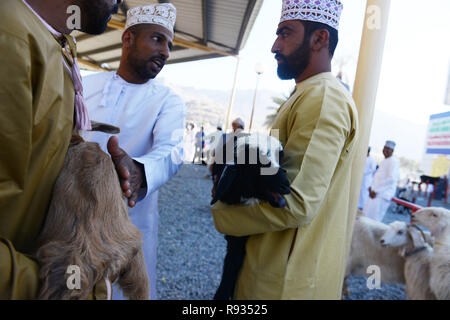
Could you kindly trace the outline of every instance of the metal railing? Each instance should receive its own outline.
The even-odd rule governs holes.
[[[423,207],[408,201],[403,200],[395,197],[394,197],[390,200],[398,204],[407,208],[411,209],[411,213],[413,213],[423,208]]]

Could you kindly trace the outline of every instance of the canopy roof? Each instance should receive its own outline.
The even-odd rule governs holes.
[[[94,70],[113,70],[118,68],[121,55],[121,38],[126,20],[126,13],[128,9],[138,6],[156,3],[171,2],[177,9],[177,19],[175,27],[175,34],[174,45],[168,63],[176,63],[227,56],[236,56],[244,46],[247,40],[263,2],[263,0],[173,0],[169,1],[159,0],[125,0],[122,4],[118,14],[114,15],[108,26],[106,32],[99,36],[93,36],[79,32],[74,32],[77,40],[78,56],[82,68]]]

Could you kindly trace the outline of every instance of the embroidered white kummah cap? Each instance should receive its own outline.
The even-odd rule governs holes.
[[[289,20],[303,20],[323,23],[337,30],[339,29],[339,22],[343,7],[342,3],[338,0],[283,0],[282,13],[280,23]]]
[[[126,25],[124,31],[131,27],[135,25],[142,24],[155,24],[163,26],[174,34],[174,30],[176,19],[176,10],[175,6],[170,3],[159,3],[161,4],[156,4],[137,7],[128,10],[127,15],[127,20]]]
[[[386,147],[391,148],[393,150],[395,149],[396,143],[393,141],[388,141],[390,140],[386,141],[385,146]]]

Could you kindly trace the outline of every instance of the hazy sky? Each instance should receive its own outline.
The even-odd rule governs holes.
[[[382,71],[376,107],[394,115],[416,123],[427,124],[430,114],[449,111],[449,107],[443,104],[447,82],[450,59],[450,0],[392,0]],[[260,83],[261,88],[286,94],[295,84],[291,81],[280,81],[276,74],[276,63],[270,50],[275,39],[275,33],[281,13],[281,0],[265,0],[245,48],[241,52],[241,63],[239,74],[238,89],[254,89],[256,82],[255,64],[260,61],[264,64],[265,70]],[[177,85],[190,86],[205,89],[231,90],[236,64],[236,58],[229,57],[193,62],[166,66],[159,76]],[[344,61],[345,79],[352,87],[355,75],[363,23],[366,0],[342,0],[344,7],[340,29],[340,40],[335,57],[336,62]],[[334,71],[338,70],[334,63]]]
[[[444,105],[444,99],[450,67],[450,0],[391,0],[391,5],[384,57],[377,99],[376,108],[414,123],[426,125],[431,114],[450,111],[450,106]],[[281,0],[265,0],[245,47],[240,53],[241,61],[239,72],[238,89],[255,89],[256,81],[255,64],[261,62],[265,67],[265,72],[261,77],[260,88],[286,94],[294,87],[294,81],[281,81],[276,74],[276,62],[271,51],[281,12]],[[231,91],[236,67],[236,58],[228,57],[165,66],[158,77],[176,85],[208,89]],[[345,4],[340,24],[340,39],[336,52],[333,65],[333,72],[337,73],[338,65],[344,61],[344,79],[352,88],[356,71],[366,4],[366,0],[340,0]]]

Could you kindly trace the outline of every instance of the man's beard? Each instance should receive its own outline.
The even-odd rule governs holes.
[[[90,34],[97,35],[103,33],[106,29],[109,21],[112,14],[117,14],[119,6],[116,0],[111,4],[106,0],[82,0],[81,2],[82,22],[82,26],[81,31]]]
[[[305,38],[303,42],[300,46],[295,52],[288,56],[284,56],[278,52],[275,56],[276,58],[280,58],[285,61],[278,65],[277,73],[280,79],[285,80],[296,79],[304,72],[308,65],[310,60],[310,54],[309,41]]]

